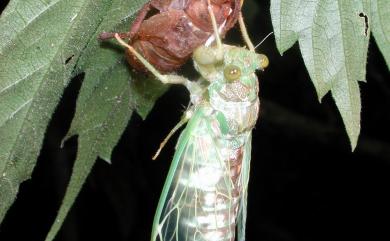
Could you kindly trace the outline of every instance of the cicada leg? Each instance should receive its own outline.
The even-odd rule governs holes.
[[[216,44],[216,48],[214,47],[208,47],[203,45],[194,50],[193,56],[194,60],[198,63],[202,65],[212,65],[218,62],[222,62],[223,60],[224,54],[223,45],[220,37],[216,20],[214,13],[212,9],[211,1],[207,0],[208,6],[208,10],[210,17],[215,37]]]
[[[211,8],[211,5],[210,0],[208,0],[208,9],[211,19],[213,26],[214,31],[217,45],[217,50],[219,51],[217,57],[223,58],[223,49],[221,40],[219,35],[217,26],[215,16]],[[255,52],[255,48],[249,37],[244,20],[242,15],[242,11],[239,12],[238,20],[243,39],[248,47],[251,51]],[[243,3],[243,0],[241,0],[241,7]]]
[[[152,160],[156,160],[159,155],[161,151],[169,140],[173,135],[178,130],[185,124],[187,123],[192,116],[193,112],[193,109],[188,109],[184,114],[181,119],[168,134],[165,138],[160,144],[159,148],[156,152],[155,154],[152,158]]]
[[[132,39],[138,31],[142,23],[145,19],[146,16],[151,9],[152,4],[150,0],[149,2],[145,3],[141,9],[139,11],[136,18],[134,20],[129,32],[122,33],[110,32],[104,32],[99,35],[99,40],[106,40],[111,39],[115,37],[115,34],[119,34],[120,38],[125,38]]]
[[[182,84],[186,86],[191,93],[193,91],[191,87],[191,81],[181,76],[177,75],[166,75],[162,74],[151,64],[141,55],[130,45],[123,41],[119,34],[115,34],[114,36],[120,44],[127,48],[131,52],[156,78],[165,84]],[[152,158],[154,160],[156,159],[165,145],[173,134],[191,118],[192,113],[192,109],[188,109],[185,113],[182,119],[170,132],[160,145],[160,146],[156,153]]]
[[[244,40],[250,51],[255,52],[255,48],[249,37],[249,35],[246,28],[242,14],[242,12],[240,12],[239,15],[238,20],[242,36]]]
[[[123,40],[117,32],[114,36],[120,44],[127,48],[145,67],[147,69],[159,80],[164,84],[181,84],[186,85],[189,80],[181,76],[177,75],[172,75],[168,74],[166,75],[162,74],[151,64],[141,55],[131,46],[125,42]]]
[[[209,0],[207,0],[208,4],[208,10],[211,20],[215,37],[217,46],[216,58],[217,60],[222,61],[223,59],[223,48],[221,38],[220,38],[217,24],[216,19],[214,13],[212,9],[211,1]]]

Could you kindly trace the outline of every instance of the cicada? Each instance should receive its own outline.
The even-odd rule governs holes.
[[[153,223],[151,241],[204,241],[235,240],[236,232],[239,241],[245,240],[245,227],[247,208],[247,191],[249,176],[251,153],[251,134],[258,117],[260,105],[258,94],[258,81],[255,71],[264,69],[268,64],[268,60],[266,56],[245,48],[221,44],[215,19],[213,25],[216,40],[216,44],[208,47],[202,46],[196,49],[193,55],[194,64],[201,77],[198,81],[191,81],[179,75],[164,75],[159,72],[131,46],[127,44],[116,34],[117,40],[136,56],[154,76],[165,84],[184,84],[190,92],[191,105],[185,113],[182,122],[189,121],[179,138],[171,166],[162,192]],[[212,19],[214,14],[210,12]]]

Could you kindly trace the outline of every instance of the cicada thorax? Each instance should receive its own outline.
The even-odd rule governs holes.
[[[176,70],[188,60],[195,49],[206,42],[213,34],[213,29],[208,11],[207,0],[154,0],[149,3],[150,7],[154,7],[160,12],[140,22],[136,22],[132,27],[130,31],[131,35],[130,44],[154,66],[163,73],[171,72]],[[212,7],[218,26],[220,26],[220,35],[223,36],[234,26],[241,8],[240,4],[240,0],[217,0],[211,1]],[[136,70],[146,72],[144,66],[127,50],[126,54],[128,61]],[[150,11],[146,8],[145,11]]]
[[[232,136],[241,134],[252,129],[255,125],[258,118],[259,106],[260,105],[258,95],[259,88],[258,81],[255,70],[261,68],[261,60],[260,55],[250,51],[235,46],[223,45],[225,55],[222,63],[203,65],[197,62],[196,58],[194,59],[195,66],[202,76],[210,82],[210,84],[207,89],[208,101],[213,110],[220,112],[228,129],[228,134]]]
[[[224,86],[217,90],[213,88],[215,84],[213,83],[209,90],[210,100],[210,104],[215,110],[220,112],[221,114],[219,121],[226,124],[228,130],[227,133],[231,136],[237,136],[252,130],[256,123],[258,118],[259,108],[260,105],[258,97],[252,100],[240,101],[234,101],[243,96],[246,90],[243,91],[242,89],[247,87],[240,83],[228,84]]]

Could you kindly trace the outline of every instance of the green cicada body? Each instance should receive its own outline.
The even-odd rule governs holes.
[[[261,68],[262,56],[246,49],[224,45],[224,56],[222,62],[202,65],[194,58],[196,67],[203,77],[200,81],[187,84],[191,94],[193,102],[191,119],[179,138],[172,164],[159,203],[152,230],[152,240],[167,241],[212,241],[227,240],[231,241],[235,239],[236,224],[238,223],[238,240],[244,240],[245,230],[247,188],[248,184],[251,150],[251,132],[257,120],[259,110],[258,83],[255,70]],[[203,89],[195,83],[210,83]]]
[[[241,16],[239,16],[240,26],[250,50],[235,46],[223,45],[219,38],[215,19],[209,7],[217,45],[208,47],[202,46],[195,50],[193,56],[194,64],[201,77],[198,81],[192,82],[181,76],[175,75],[162,75],[138,53],[132,47],[128,45],[116,34],[117,40],[142,62],[146,68],[162,82],[167,84],[184,84],[191,94],[191,105],[185,116],[188,124],[180,136],[176,147],[176,151],[160,198],[153,224],[151,241],[235,241],[236,231],[239,241],[245,241],[246,204],[251,152],[251,134],[257,120],[259,111],[258,80],[255,71],[267,67],[268,63],[267,57],[261,54],[256,54],[252,44],[247,36]],[[167,140],[177,128],[176,126],[168,136]],[[165,144],[165,139],[161,146]]]

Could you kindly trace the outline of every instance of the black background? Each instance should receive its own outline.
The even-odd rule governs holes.
[[[362,102],[362,131],[356,151],[352,154],[340,116],[329,94],[319,103],[296,44],[281,57],[277,52],[273,35],[258,49],[269,56],[271,63],[268,69],[260,75],[260,97],[262,101],[261,115],[253,134],[253,145],[248,206],[247,240],[288,241],[354,240],[358,239],[375,240],[389,240],[389,208],[390,140],[389,136],[390,104],[390,76],[383,58],[374,42],[370,42],[367,70],[367,83],[360,82]],[[179,119],[188,101],[188,95],[184,88],[175,86],[170,89],[156,104],[146,121],[142,121],[138,115],[134,115],[113,153],[112,166],[99,159],[55,240],[61,241],[98,240],[149,240],[153,216],[174,149],[176,138],[168,144],[157,161],[152,161],[151,157],[161,141]],[[83,78],[75,78],[67,88],[48,128],[39,160],[31,179],[22,184],[17,200],[9,211],[0,228],[0,241],[19,240],[43,241],[55,217],[69,179],[77,148],[77,138],[72,138],[61,150],[60,142],[69,127],[74,111],[77,95]],[[268,1],[257,2],[246,0],[244,10],[250,33],[254,42],[258,42],[272,30]],[[235,29],[227,36],[226,41],[232,43],[242,43],[238,35],[239,31]]]

